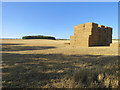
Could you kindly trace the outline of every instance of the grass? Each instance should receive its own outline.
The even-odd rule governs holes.
[[[107,56],[109,57],[100,56],[88,55],[77,56],[57,54],[35,54],[29,55],[31,54],[26,55],[18,54],[12,54],[4,53],[3,56],[3,68],[2,70],[4,74],[3,77],[3,87],[9,87],[14,88],[12,87],[18,88],[16,87],[22,88],[29,87],[27,88],[43,87],[48,84],[52,82],[49,81],[54,80],[60,80],[66,77],[70,78],[74,78],[73,81],[79,83],[77,84],[84,85],[80,87],[90,87],[90,84],[95,82],[95,81],[99,84],[101,84],[97,82],[97,76],[102,73],[106,74],[116,76],[113,74],[116,74],[117,70],[116,64],[112,64],[115,62],[117,62],[117,57],[113,56],[111,57]],[[102,71],[100,73],[98,69],[102,69]],[[99,59],[96,59],[96,57],[99,57]],[[108,87],[104,85],[102,85],[105,87]],[[118,78],[116,77],[115,77],[116,79]],[[116,88],[117,86],[117,85],[115,86]],[[113,87],[115,87],[114,86],[110,86]],[[52,85],[51,87],[53,87]]]
[[[57,54],[59,53],[53,54],[55,53],[49,54],[43,54],[45,53],[39,54],[32,53],[30,54],[23,54],[18,52],[21,51],[26,51],[28,52],[32,50],[47,50],[56,49],[60,47],[50,46],[24,46],[20,44],[20,45],[16,43],[12,44],[13,43],[7,43],[2,45],[3,52],[2,57],[2,82],[3,88],[117,88],[119,85],[118,80],[119,82],[119,75],[120,75],[118,71],[119,70],[118,63],[118,56],[102,55],[81,55],[79,54],[73,55]],[[9,53],[15,51],[19,53]],[[6,52],[9,51],[8,53]]]

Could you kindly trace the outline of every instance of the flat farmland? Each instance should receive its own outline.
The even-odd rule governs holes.
[[[76,46],[71,46],[69,45],[70,41],[68,40],[58,40],[32,39],[28,40],[16,39],[3,39],[1,44],[2,46],[2,51],[0,51],[2,55],[2,74],[2,82],[3,88],[79,88],[83,87],[94,88],[98,88],[103,87],[101,88],[106,88],[110,87],[115,88],[119,86],[118,79],[119,74],[118,69],[118,41],[113,39],[113,43],[109,46],[84,47]]]

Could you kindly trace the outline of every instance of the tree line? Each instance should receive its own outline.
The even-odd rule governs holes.
[[[56,40],[56,38],[54,37],[48,36],[39,35],[35,36],[23,36],[22,39],[47,39]]]

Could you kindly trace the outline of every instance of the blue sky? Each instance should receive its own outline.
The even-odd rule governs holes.
[[[71,34],[72,36],[74,33],[74,26],[78,25],[79,24],[83,24],[87,22],[93,22],[107,26],[109,26],[113,28],[113,38],[118,38],[118,3],[116,2],[47,2],[49,3],[43,2],[3,2],[2,5],[2,37],[5,38],[21,38],[22,36],[29,35],[44,35],[53,36],[57,38],[65,38],[69,39]]]

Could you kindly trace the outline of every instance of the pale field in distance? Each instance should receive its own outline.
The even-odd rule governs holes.
[[[40,39],[42,40],[37,39],[25,40],[18,39],[20,40],[12,40],[6,39],[8,40],[2,40],[2,43],[5,44],[19,44],[17,45],[13,45],[16,46],[29,46],[33,47],[33,48],[37,46],[47,47],[49,48],[50,46],[50,49],[42,49],[38,50],[40,49],[31,50],[27,51],[29,50],[19,51],[21,50],[16,51],[12,50],[14,51],[3,51],[3,53],[12,53],[27,54],[59,54],[72,55],[76,54],[75,55],[77,54],[82,55],[90,55],[88,54],[93,55],[118,55],[118,42],[115,40],[113,40],[111,46],[103,46],[89,47],[85,48],[87,47],[73,46],[72,46],[64,44],[65,43],[70,43],[70,41],[68,40],[48,40]]]
[[[113,43],[109,46],[84,47],[76,46],[71,46],[64,43],[68,43],[71,41],[67,40],[55,40],[35,39],[26,40],[18,39],[20,40],[14,39],[5,39],[3,40],[2,41],[2,51],[0,51],[1,54],[2,52],[2,81],[3,87],[10,88],[8,87],[15,88],[64,88],[76,88],[87,87],[92,88],[97,87],[95,88],[106,87],[110,87],[114,88],[118,87],[118,41],[113,39]]]

